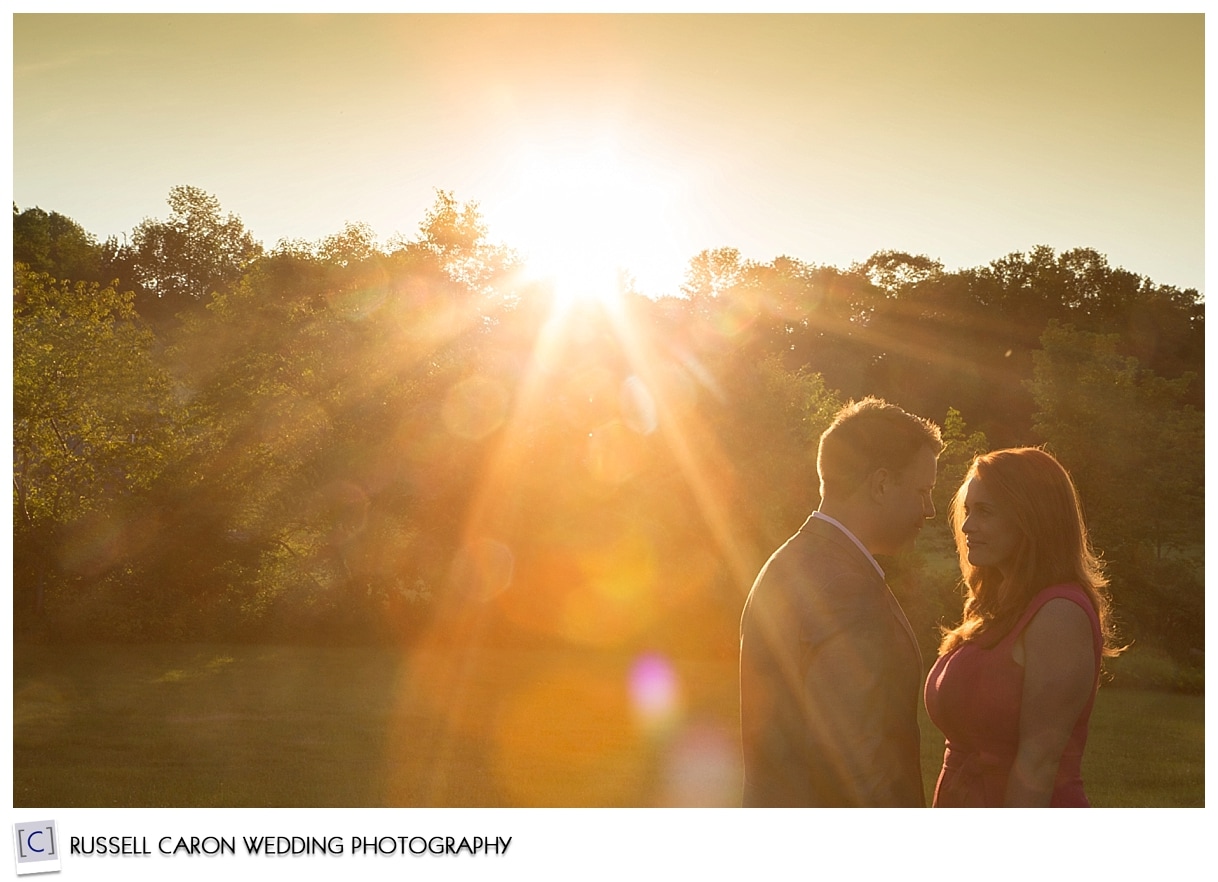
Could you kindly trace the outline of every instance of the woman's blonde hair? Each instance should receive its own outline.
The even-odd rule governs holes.
[[[1103,562],[1091,547],[1077,491],[1066,469],[1051,454],[1038,447],[1001,449],[976,457],[953,500],[950,515],[966,595],[961,622],[956,628],[944,630],[940,655],[970,641],[997,642],[1012,629],[1032,598],[1041,590],[1054,584],[1077,583],[1087,593],[1100,621],[1105,657],[1120,653],[1112,623]],[[965,516],[965,495],[971,479],[978,477],[1022,534],[1006,579],[995,567],[970,565],[963,527]]]

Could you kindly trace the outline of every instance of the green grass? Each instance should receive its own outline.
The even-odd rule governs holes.
[[[1083,775],[1091,802],[1097,806],[1126,807],[1203,807],[1205,791],[1204,746],[1204,697],[1141,690],[1101,689],[1093,714],[1087,752],[1084,756]]]
[[[411,654],[392,650],[222,646],[106,648],[17,647],[14,658],[14,804],[20,806],[441,806],[590,805],[629,806],[662,800],[654,787],[657,740],[633,725],[628,704],[629,659],[501,651],[466,651],[434,647]],[[692,689],[686,704],[703,699]]]
[[[14,807],[201,806],[580,806],[735,805],[739,796],[735,662],[673,661],[679,688],[672,703],[650,715],[638,713],[629,688],[632,659],[604,653],[426,647],[411,653],[386,649],[338,649],[202,645],[74,648],[18,646],[14,651]],[[1105,688],[1097,700],[1083,772],[1089,795],[1096,806],[1200,806],[1204,804],[1204,699],[1198,696]],[[923,714],[923,768],[930,796],[941,759],[942,739]]]

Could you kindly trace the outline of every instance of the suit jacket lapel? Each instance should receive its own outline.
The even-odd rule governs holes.
[[[901,624],[909,638],[919,661],[919,667],[922,663],[922,659],[919,646],[914,632],[901,606],[885,583],[884,589],[891,610],[893,614]]]

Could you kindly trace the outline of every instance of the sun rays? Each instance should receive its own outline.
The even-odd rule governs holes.
[[[698,424],[690,396],[711,394],[674,352],[665,349],[633,314],[646,304],[621,288],[619,268],[598,257],[531,289],[535,297],[550,293],[550,308],[536,324],[533,338],[516,340],[528,352],[517,376],[487,370],[454,384],[444,399],[443,423],[454,442],[475,440],[487,449],[464,520],[462,540],[426,641],[410,655],[412,666],[426,666],[409,688],[442,707],[453,728],[435,733],[434,753],[442,756],[470,725],[496,750],[487,760],[515,805],[614,804],[614,792],[581,789],[616,778],[608,772],[621,765],[627,778],[647,774],[639,759],[657,752],[670,780],[655,797],[663,804],[722,803],[737,775],[727,733],[709,730],[684,706],[672,647],[642,651],[684,609],[705,604],[724,560],[734,581],[742,581],[748,568],[731,512],[732,473],[710,430]],[[507,634],[519,650],[556,646],[573,663],[603,652],[619,662],[599,662],[599,674],[579,688],[547,669],[490,697],[477,686],[490,656],[483,647]],[[666,550],[653,525],[670,517],[653,508],[660,505],[692,505],[702,521],[688,524],[679,559]],[[443,801],[444,781],[437,776],[430,798]]]

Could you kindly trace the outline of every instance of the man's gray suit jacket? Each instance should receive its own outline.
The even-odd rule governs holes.
[[[857,545],[835,524],[811,516],[797,533],[772,555],[753,584],[741,619],[740,690],[745,806],[924,806],[917,712],[923,677],[921,657],[912,628],[880,574]]]

